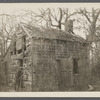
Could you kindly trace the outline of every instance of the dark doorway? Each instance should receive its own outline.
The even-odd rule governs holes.
[[[58,83],[59,87],[58,85],[60,91],[65,91],[69,90],[72,84],[72,75],[71,71],[72,73],[71,68],[71,63],[69,59],[70,58],[65,58],[67,59],[63,59],[57,60],[58,72],[58,78],[59,76],[58,81],[59,85]]]
[[[73,72],[74,74],[78,74],[79,73],[78,62],[79,59],[78,58],[74,58],[73,61]]]

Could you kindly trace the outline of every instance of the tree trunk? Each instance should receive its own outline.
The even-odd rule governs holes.
[[[61,22],[59,22],[58,28],[61,29]]]

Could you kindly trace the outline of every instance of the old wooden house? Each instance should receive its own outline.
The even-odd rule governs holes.
[[[58,29],[49,28],[37,27],[34,25],[27,25],[23,23],[20,23],[14,35],[11,43],[7,52],[4,57],[3,62],[4,66],[4,70],[3,70],[6,77],[6,83],[10,86],[14,85],[15,79],[15,75],[19,67],[23,67],[25,71],[24,83],[26,91],[69,91],[73,89],[73,87],[79,87],[81,88],[88,84],[89,71],[88,62],[88,52],[87,45],[84,39],[74,34],[73,32],[65,31]]]

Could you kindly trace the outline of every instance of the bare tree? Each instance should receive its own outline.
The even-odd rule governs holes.
[[[13,34],[15,26],[14,23],[15,25],[13,17],[7,14],[0,14],[1,21],[0,19],[1,23],[0,27],[1,25],[0,30],[1,46],[2,49],[1,50],[2,53],[0,54],[4,55],[8,48],[8,42],[12,41],[11,40],[11,38]]]
[[[99,53],[100,49],[99,51],[100,48],[97,47],[97,43],[96,43],[98,38],[100,38],[99,36],[100,36],[97,32],[99,28],[100,27],[98,23],[99,21],[100,13],[100,9],[96,9],[92,8],[91,11],[89,11],[85,8],[81,9],[83,8],[78,9],[77,12],[83,16],[86,20],[88,25],[88,33],[89,33],[87,37],[87,41],[89,44],[89,50],[90,50],[92,55],[90,56],[92,56],[91,63],[92,61],[91,66],[94,71],[96,68],[95,69],[96,63],[95,64],[96,60],[99,60],[99,56],[98,56],[100,52]],[[92,75],[91,78],[95,76],[96,75]],[[95,79],[90,79],[93,80]]]
[[[93,40],[94,42],[94,36],[96,35],[96,31],[98,30],[96,30],[99,25],[97,25],[97,22],[99,18],[100,13],[100,9],[96,9],[92,8],[92,11],[87,11],[86,8],[81,9],[77,10],[77,14],[78,13],[85,17],[89,24],[89,29],[90,33],[89,31],[88,41],[92,42]]]
[[[65,25],[65,22],[68,21],[69,18],[77,13],[78,12],[70,13],[67,7],[66,9],[60,8],[56,9],[50,8],[45,9],[41,8],[43,9],[39,9],[39,13],[32,12],[30,13],[33,17],[34,15],[34,22],[37,23],[43,23],[41,22],[46,23],[46,26],[49,27],[54,27],[60,29],[62,29],[62,25]]]

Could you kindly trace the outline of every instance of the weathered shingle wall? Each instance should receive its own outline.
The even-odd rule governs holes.
[[[33,66],[35,70],[35,77],[34,90],[41,91],[55,91],[59,90],[59,77],[60,73],[59,70],[60,70],[58,65],[57,64],[57,60],[65,60],[69,59],[68,62],[68,64],[66,63],[65,62],[66,66],[64,67],[70,66],[66,69],[68,70],[67,73],[69,73],[67,77],[69,81],[68,80],[68,84],[66,88],[73,85],[83,85],[87,84],[86,79],[85,80],[87,73],[86,75],[87,70],[86,72],[88,66],[87,65],[87,51],[86,47],[83,47],[83,44],[78,42],[74,43],[75,42],[65,41],[58,40],[42,39],[33,39]],[[73,72],[73,58],[79,58],[79,75],[74,75]],[[59,67],[63,67],[63,64],[62,66]],[[74,79],[69,79],[72,78]],[[65,84],[67,84],[66,82]]]
[[[23,51],[21,53],[22,55],[23,63],[26,63],[27,67],[26,69],[29,71],[29,75],[30,79],[27,81],[31,83],[29,86],[25,85],[25,88],[28,88],[30,92],[31,91],[33,87],[33,91],[64,91],[71,90],[74,86],[78,86],[83,87],[83,85],[85,85],[89,83],[88,79],[90,70],[88,66],[88,52],[86,44],[83,39],[73,35],[68,34],[63,31],[54,29],[40,30],[32,28],[32,32],[29,28],[27,29],[29,33],[32,33],[33,38],[31,39],[33,40],[28,42],[32,42],[27,45],[26,51],[21,50]],[[15,75],[19,68],[19,66],[16,66],[15,70],[13,65],[16,61],[16,58],[15,61],[12,57],[18,57],[18,54],[11,56],[11,52],[14,45],[13,44],[13,40],[12,43],[11,47],[8,51],[4,59],[4,63],[5,62],[7,61],[8,65],[7,66],[9,71],[8,80],[10,80],[10,72],[13,72],[15,77]],[[73,59],[78,59],[78,73],[76,74],[74,73],[73,69]],[[32,83],[34,85],[31,87]],[[24,47],[22,46],[21,46],[22,48]],[[19,59],[17,58],[17,59],[18,61]],[[27,90],[28,89],[24,90],[27,91]]]

